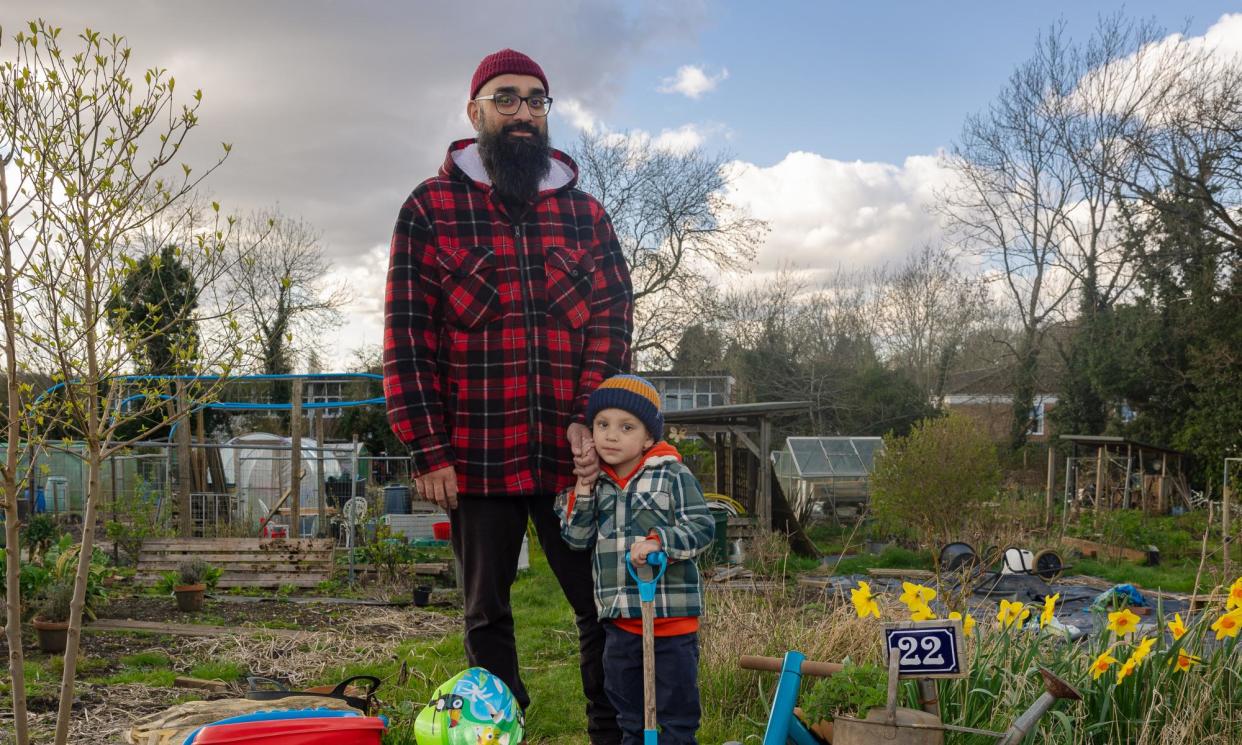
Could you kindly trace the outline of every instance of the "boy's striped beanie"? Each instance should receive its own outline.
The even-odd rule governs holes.
[[[643,378],[635,375],[617,375],[603,381],[589,398],[586,413],[588,426],[592,428],[596,414],[603,409],[616,408],[629,412],[642,421],[654,441],[662,440],[663,416],[660,410],[661,402],[659,394],[653,385]]]

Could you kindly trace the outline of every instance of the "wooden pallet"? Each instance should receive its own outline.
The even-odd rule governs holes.
[[[156,584],[166,571],[175,571],[182,562],[199,559],[225,570],[217,586],[222,588],[241,587],[274,588],[287,585],[298,587],[314,587],[332,577],[334,542],[329,539],[235,538],[146,539],[141,550],[135,580],[140,584]]]

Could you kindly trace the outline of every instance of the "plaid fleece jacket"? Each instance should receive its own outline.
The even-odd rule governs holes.
[[[420,184],[401,207],[392,239],[385,298],[384,387],[391,429],[413,452],[413,470],[418,476],[445,466],[455,466],[460,494],[478,496],[554,493],[574,483],[566,429],[571,422],[584,422],[586,399],[602,380],[630,368],[632,292],[625,260],[608,217],[598,201],[576,188],[577,166],[568,156],[555,150],[539,196],[516,221],[494,193],[474,140],[453,142],[438,175]]]
[[[642,617],[637,584],[625,568],[625,552],[633,543],[655,531],[670,562],[656,589],[655,618],[698,617],[702,609],[700,580],[694,558],[708,549],[714,537],[715,525],[699,483],[672,446],[662,442],[652,447],[639,471],[630,478],[624,488],[603,471],[589,495],[575,495],[572,487],[559,495],[555,506],[562,523],[562,536],[570,547],[581,550],[593,548],[593,570],[596,604],[600,620]]]

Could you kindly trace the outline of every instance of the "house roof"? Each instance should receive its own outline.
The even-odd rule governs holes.
[[[768,416],[795,415],[805,413],[811,408],[811,401],[793,401],[791,402],[768,402],[706,407],[665,412],[664,417],[666,424],[686,425],[691,424],[716,425],[735,423]]]

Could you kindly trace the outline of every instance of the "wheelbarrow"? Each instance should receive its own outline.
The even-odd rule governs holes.
[[[1044,668],[1040,668],[1046,691],[1002,733],[941,723],[937,714],[897,706],[898,678],[896,674],[897,654],[890,658],[890,679],[887,706],[872,709],[864,719],[837,717],[833,723],[833,745],[942,745],[946,730],[998,738],[999,745],[1019,745],[1056,701],[1060,699],[1080,700],[1081,696],[1075,689]],[[794,713],[802,675],[828,676],[841,671],[843,665],[836,663],[809,661],[798,651],[788,651],[783,658],[742,656],[739,665],[745,669],[780,673],[762,745],[819,745],[819,741]],[[734,740],[724,745],[742,745]]]

